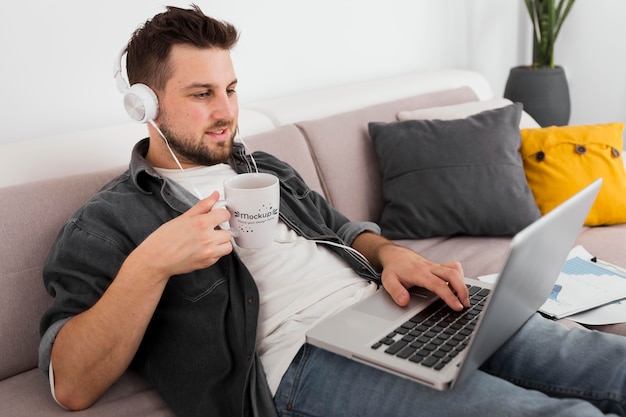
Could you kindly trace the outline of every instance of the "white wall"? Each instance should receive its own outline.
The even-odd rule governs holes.
[[[626,14],[626,2],[622,0],[578,0],[572,10],[570,18],[557,41],[558,50],[555,57],[565,68],[570,84],[572,104],[572,121],[578,124],[589,123],[600,123],[617,121],[626,122],[626,26],[623,21]]]
[[[241,31],[241,41],[233,54],[240,84],[238,90],[241,103],[337,84],[386,76],[424,69],[459,68],[475,69],[485,74],[495,92],[501,94],[510,67],[530,61],[530,35],[521,0],[320,0],[313,2],[286,0],[240,0],[218,1],[196,0],[207,14],[233,22]],[[113,61],[133,30],[147,18],[162,10],[164,4],[187,6],[190,2],[175,0],[169,2],[145,0],[135,2],[118,0],[91,2],[75,0],[13,2],[1,4],[0,46],[2,53],[0,85],[1,144],[128,121],[112,78]],[[626,28],[618,19],[626,14],[626,3],[622,0],[579,0],[557,43],[557,61],[564,66],[569,77],[573,107],[571,124],[626,120],[626,58],[623,54]]]

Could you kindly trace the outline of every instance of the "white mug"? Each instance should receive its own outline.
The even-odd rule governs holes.
[[[262,173],[245,173],[234,176],[224,182],[224,199],[217,202],[213,208],[226,207],[231,214],[229,230],[237,245],[243,248],[260,248],[271,244],[274,239],[274,235],[279,216],[280,191],[278,178],[272,174]]]

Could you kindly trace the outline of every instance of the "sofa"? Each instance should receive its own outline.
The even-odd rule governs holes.
[[[147,133],[144,126],[130,123],[79,132],[73,132],[0,147],[5,162],[0,191],[0,416],[58,416],[67,414],[51,397],[47,379],[37,367],[40,317],[51,301],[42,284],[42,268],[51,245],[62,225],[74,211],[104,184],[124,170],[133,144]],[[484,77],[476,72],[464,70],[443,70],[399,75],[385,79],[366,81],[282,97],[241,104],[240,129],[244,143],[252,151],[261,150],[274,154],[294,166],[306,180],[311,189],[324,195],[332,205],[354,220],[380,221],[389,202],[384,188],[383,167],[369,130],[370,122],[395,123],[401,112],[448,108],[497,101]],[[486,233],[438,235],[436,230],[432,236],[411,238],[393,238],[398,243],[411,248],[437,262],[460,260],[468,277],[477,277],[498,272],[507,250],[510,234]],[[170,416],[174,415],[146,381],[130,370],[91,408],[72,414],[78,416]],[[626,268],[626,224],[615,223],[609,226],[584,226],[576,242],[599,258]],[[596,330],[626,334],[624,324],[600,326]],[[523,112],[519,127],[540,127]],[[419,190],[425,184],[417,183],[408,188]],[[455,121],[458,113],[447,118]]]

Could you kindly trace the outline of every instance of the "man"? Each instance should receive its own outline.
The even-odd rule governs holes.
[[[56,299],[41,321],[40,367],[50,375],[52,393],[60,404],[72,410],[90,407],[130,366],[148,379],[178,415],[262,416],[281,415],[359,416],[410,415],[592,415],[602,411],[580,398],[592,399],[605,412],[623,410],[625,389],[624,366],[615,366],[626,357],[626,346],[619,336],[570,331],[536,316],[464,385],[444,394],[304,344],[304,331],[318,321],[370,294],[379,281],[400,306],[409,302],[407,288],[416,284],[436,292],[456,311],[468,306],[468,295],[459,263],[436,264],[381,237],[377,225],[349,221],[308,188],[291,167],[263,152],[248,156],[241,145],[233,143],[238,122],[237,81],[229,53],[239,37],[232,25],[211,19],[194,6],[191,10],[170,7],[135,32],[127,47],[127,70],[130,84],[144,83],[158,96],[158,111],[149,125],[149,138],[136,144],[128,171],[109,183],[72,217],[59,234],[44,271],[45,286]],[[230,234],[218,226],[230,218],[226,210],[210,210],[219,197],[224,179],[249,170],[252,165],[281,179],[281,220],[272,246],[251,250],[233,248]],[[365,255],[366,263],[342,245],[348,245]],[[529,387],[557,397],[572,396],[572,400],[557,400]],[[304,197],[291,193],[293,188],[308,190]],[[530,337],[539,337],[545,347],[539,348]],[[322,245],[323,238],[334,244]]]

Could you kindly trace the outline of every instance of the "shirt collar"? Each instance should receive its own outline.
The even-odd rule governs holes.
[[[130,165],[129,169],[131,177],[135,185],[143,192],[149,193],[146,181],[150,179],[155,179],[161,182],[165,181],[164,177],[156,171],[154,167],[144,158],[147,154],[149,146],[149,138],[144,138],[135,145],[132,151]],[[241,165],[246,162],[246,155],[244,147],[242,144],[235,142],[233,145],[233,149],[228,162],[238,173],[242,170],[236,168]]]

